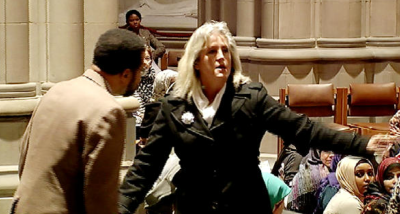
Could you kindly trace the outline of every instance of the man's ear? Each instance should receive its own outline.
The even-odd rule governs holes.
[[[194,63],[194,68],[195,70],[199,70],[199,64],[197,59]]]
[[[133,72],[129,69],[125,69],[121,74],[122,77],[125,78],[129,78],[132,73]]]

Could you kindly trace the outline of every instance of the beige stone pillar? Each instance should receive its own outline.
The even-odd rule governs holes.
[[[241,46],[255,46],[256,28],[256,19],[255,21],[256,15],[256,4],[255,0],[237,0],[237,26],[236,30],[237,34],[236,39],[238,45]],[[257,23],[259,23],[259,20],[257,20]]]
[[[5,0],[0,0],[0,62],[5,62],[6,60],[5,53],[6,55],[5,46],[6,43],[5,38],[5,23],[6,25],[5,18]],[[5,63],[0,63],[0,84],[4,84],[6,80],[5,75],[6,71],[6,67]]]
[[[12,0],[2,0],[0,3],[0,72],[0,83],[24,83],[29,82],[29,36],[28,13],[28,0],[22,0],[18,1]]]
[[[370,46],[400,46],[400,9],[400,4],[395,0],[377,0],[375,1],[371,1],[368,5],[369,19],[367,23],[367,44]]]
[[[277,30],[273,27],[277,24],[273,24],[277,21],[278,17],[277,16],[279,11],[277,11],[278,9],[278,4],[277,0],[262,0],[261,11],[261,37],[263,38],[270,39],[277,38],[278,34]]]
[[[220,0],[205,0],[205,19],[206,21],[215,20],[220,20],[219,12],[220,4]]]
[[[206,20],[205,15],[205,1],[207,0],[198,0],[198,23],[197,21],[198,26],[200,26],[204,23],[205,23]]]
[[[29,53],[30,57],[29,64],[30,82],[38,82],[47,81],[48,67],[48,44],[49,46],[48,37],[48,17],[47,0],[30,0],[29,3]]]
[[[288,0],[284,1],[280,0],[262,0],[261,9],[261,39],[257,40],[257,47],[278,48],[305,48],[314,47],[315,43],[315,39],[313,37],[314,21],[313,23],[314,15],[314,2],[309,0]]]
[[[361,33],[361,0],[322,0],[321,3],[321,9],[320,14],[321,20],[321,29],[320,36],[324,38],[359,38],[362,36]]]
[[[318,16],[320,21],[319,31],[317,34],[318,39],[317,44],[321,47],[353,47],[365,47],[366,43],[365,35],[363,35],[364,29],[362,25],[364,19],[363,14],[364,16],[363,8],[365,8],[366,1],[354,0],[318,0],[320,7]]]
[[[83,49],[84,45],[83,40],[83,5],[81,0],[56,0],[58,1],[47,0],[48,18],[48,64],[49,62],[47,82],[58,82],[74,78],[82,74],[84,69],[83,63],[84,55]]]
[[[236,29],[237,11],[237,7],[236,0],[220,0],[220,19],[221,21],[225,21],[227,23],[228,27],[233,35],[236,35]]]
[[[85,68],[89,68],[92,62],[94,46],[99,36],[106,31],[110,29],[118,27],[118,1],[101,1],[101,3],[97,0],[84,0],[84,54],[84,62]]]

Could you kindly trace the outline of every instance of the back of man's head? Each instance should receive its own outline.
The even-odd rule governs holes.
[[[141,38],[133,32],[123,29],[112,29],[107,31],[99,37],[95,47],[93,60],[93,64],[99,67],[103,71],[109,74],[117,74],[122,72],[126,69],[130,69],[135,72],[141,66],[143,61],[142,54],[145,50],[145,45]]]

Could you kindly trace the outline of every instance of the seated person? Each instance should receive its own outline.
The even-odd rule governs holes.
[[[280,153],[272,169],[271,173],[278,177],[280,177],[287,185],[291,187],[292,185],[292,180],[299,170],[299,166],[303,157],[302,155],[298,153],[296,148],[293,144],[289,144],[284,146],[284,147]]]
[[[319,188],[318,188],[316,193],[317,205],[315,211],[314,209],[314,214],[322,214],[332,197],[339,191],[340,187],[340,185],[336,177],[336,172],[337,166],[340,160],[345,157],[344,155],[340,154],[335,154],[332,160],[330,167],[331,172],[330,172],[326,178],[322,179]]]
[[[144,59],[144,64],[143,68],[141,72],[141,80],[138,88],[133,95],[133,96],[139,100],[140,104],[140,108],[136,111],[133,114],[136,120],[136,126],[139,127],[142,121],[144,114],[144,107],[146,104],[151,102],[151,99],[153,95],[153,91],[155,76],[155,72],[151,65],[152,58],[151,55],[151,51],[149,47],[146,47],[146,49]]]
[[[152,101],[159,101],[157,100],[163,97],[170,91],[172,87],[175,82],[176,78],[178,75],[178,73],[176,71],[172,70],[165,70],[156,74],[154,82],[154,87],[153,85],[154,90],[153,94]]]
[[[126,13],[126,24],[120,28],[126,29],[131,31],[135,33],[140,37],[143,38],[147,46],[148,46],[155,50],[151,52],[152,59],[157,63],[158,62],[158,58],[162,57],[166,50],[164,44],[163,44],[146,28],[141,25],[142,17],[140,12],[136,10],[131,10]]]
[[[363,212],[364,214],[385,213],[387,207],[395,185],[400,175],[400,159],[397,157],[391,157],[383,160],[379,166],[375,182],[370,183],[367,190],[365,194],[365,198],[364,202],[365,206]]]
[[[329,171],[330,164],[333,156],[333,152],[322,151],[315,149],[311,149],[308,155],[303,159],[303,164],[301,162],[299,172],[294,176],[293,181],[292,192],[288,195],[287,200],[287,204],[286,208],[293,211],[305,213],[312,213],[316,207],[316,203],[315,194],[320,184],[320,181],[328,175]]]
[[[328,204],[323,214],[360,214],[363,208],[364,194],[370,182],[374,182],[374,173],[372,163],[367,159],[361,157],[351,156],[347,156],[340,161],[337,168],[336,175],[337,178],[341,187],[341,189],[335,195]]]
[[[396,214],[400,213],[400,179],[398,179],[395,185],[395,187],[393,191],[393,193],[389,201],[389,204],[387,208],[386,214]]]
[[[265,183],[267,187],[270,200],[270,203],[273,214],[281,214],[283,210],[284,206],[283,202],[285,197],[291,192],[291,189],[280,179],[274,175],[270,173],[266,172],[262,172],[262,176]]]

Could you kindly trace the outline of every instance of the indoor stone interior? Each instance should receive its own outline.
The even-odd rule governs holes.
[[[9,213],[12,196],[18,184],[19,142],[34,108],[44,94],[55,83],[79,76],[90,66],[94,44],[100,34],[107,30],[121,25],[121,15],[133,6],[157,4],[166,7],[178,3],[186,6],[190,14],[177,14],[175,19],[184,16],[181,23],[162,18],[162,13],[151,16],[144,14],[142,24],[162,32],[191,32],[199,25],[210,20],[226,21],[236,40],[243,65],[244,73],[250,76],[252,80],[263,83],[271,95],[278,98],[278,91],[290,83],[333,83],[335,87],[348,87],[350,83],[381,83],[394,82],[400,87],[400,0],[180,0],[176,1],[160,0],[112,0],[108,1],[86,0],[0,0],[0,214]],[[135,121],[129,114],[138,108],[138,102],[133,98],[117,98],[127,111],[128,119],[126,148],[121,176],[134,157]],[[276,158],[277,148],[277,138],[267,132],[260,146],[261,160],[268,160],[271,166]],[[186,38],[158,36],[169,50],[183,49]],[[352,118],[348,121],[387,121],[389,118]]]

